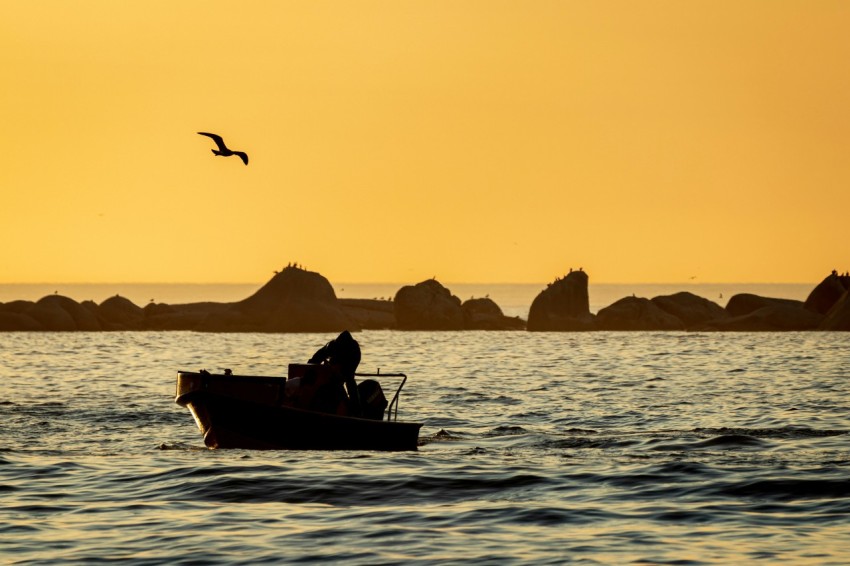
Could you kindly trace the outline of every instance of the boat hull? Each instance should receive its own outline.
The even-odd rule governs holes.
[[[416,450],[421,423],[414,423],[356,418],[304,410],[283,405],[286,378],[220,375],[189,372],[178,372],[176,403],[189,409],[204,437],[205,445],[212,448],[324,450]]]

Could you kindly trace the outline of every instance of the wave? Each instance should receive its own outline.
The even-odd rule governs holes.
[[[783,478],[751,480],[736,482],[722,482],[718,485],[712,487],[710,491],[719,496],[726,497],[788,502],[795,501],[823,499],[841,499],[850,498],[850,479],[799,479],[787,477]]]
[[[735,436],[755,438],[799,439],[812,438],[818,438],[845,435],[850,432],[845,430],[821,429],[815,429],[803,427],[756,428],[741,428],[722,427],[718,428],[695,428],[692,432],[704,435],[721,436]]]
[[[273,502],[293,504],[317,503],[336,506],[381,505],[407,505],[420,502],[454,501],[477,498],[490,493],[500,493],[546,487],[557,479],[535,474],[507,471],[500,474],[468,467],[464,473],[426,473],[405,475],[390,473],[380,476],[352,473],[330,477],[326,475],[319,477],[295,477],[284,468],[258,466],[249,468],[229,467],[199,470],[187,469],[177,470],[159,478],[159,484],[169,486],[156,493],[146,493],[147,497],[230,503],[264,503]]]

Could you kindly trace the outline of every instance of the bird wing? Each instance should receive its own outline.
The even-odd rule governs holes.
[[[234,151],[233,154],[238,156],[241,158],[245,165],[249,164],[248,163],[248,155],[244,152],[238,151]]]
[[[196,132],[200,135],[206,136],[212,139],[217,145],[219,150],[221,151],[228,150],[221,136],[212,133],[200,132]]]

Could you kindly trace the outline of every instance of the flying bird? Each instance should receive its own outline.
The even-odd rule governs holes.
[[[216,156],[226,156],[224,157],[235,155],[241,158],[246,166],[248,163],[248,156],[245,152],[239,151],[234,151],[227,148],[221,136],[212,133],[200,132],[196,132],[200,135],[206,136],[212,139],[219,148],[211,150]]]

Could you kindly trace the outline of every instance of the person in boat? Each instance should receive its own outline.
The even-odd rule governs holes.
[[[340,384],[344,384],[347,391],[348,411],[351,416],[361,416],[360,400],[357,385],[354,374],[361,360],[361,351],[358,343],[347,330],[342,332],[339,336],[322,347],[311,357],[308,363],[325,364],[330,365]]]

